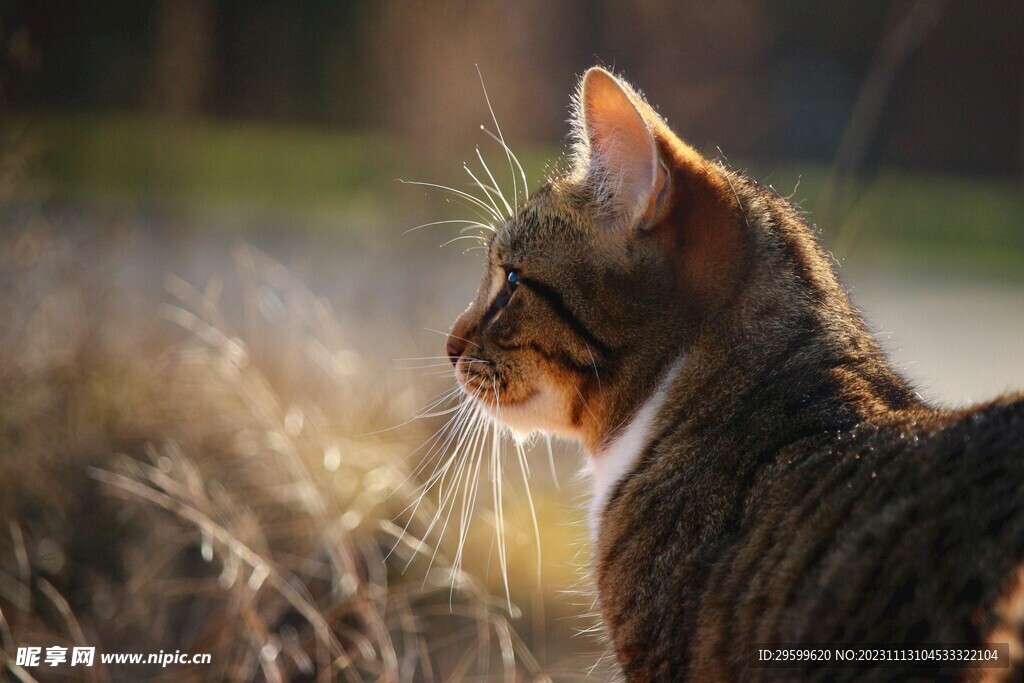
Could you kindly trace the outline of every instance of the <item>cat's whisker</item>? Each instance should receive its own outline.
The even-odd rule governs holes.
[[[601,382],[595,358],[591,349],[589,345],[584,342],[584,345],[587,350],[590,357],[591,363],[598,386],[598,391],[601,392]]]
[[[463,163],[463,168],[473,181],[473,183],[482,190],[493,208],[496,214],[500,214],[501,210],[495,199],[495,195],[500,195],[495,188],[493,188],[481,182],[471,170],[466,163]]]
[[[496,235],[497,231],[496,225],[500,225],[500,221],[495,220],[486,215],[482,214],[476,207],[464,203],[462,204],[472,211],[478,217],[477,227]]]
[[[603,653],[598,659],[588,670],[586,676],[588,678],[592,675],[597,668],[609,657],[608,653]]]
[[[474,395],[460,402],[454,415],[443,425],[421,446],[403,460],[408,459],[412,454],[430,444],[430,446],[418,466],[405,477],[395,490],[402,488],[414,477],[424,470],[430,459],[431,454],[438,450],[444,450],[454,437],[460,431],[467,414],[471,413]],[[420,492],[416,499],[397,514],[396,519],[409,511],[409,516],[395,544],[385,556],[386,560],[402,542],[426,494],[431,489],[432,481],[436,478],[437,464],[435,468],[428,480],[420,488]],[[426,538],[424,533],[410,558],[415,558]],[[444,439],[440,449],[436,446]]]
[[[525,451],[521,443],[515,442],[515,448],[523,479],[535,537],[537,569],[537,577],[538,585],[540,585],[541,579],[542,556],[541,555],[541,541],[537,516],[535,506],[529,481],[530,474]]]
[[[458,463],[459,477],[457,484],[450,487],[451,494],[444,494],[442,508],[449,508],[438,537],[442,539],[454,509],[456,502],[455,491],[462,488],[462,502],[460,506],[459,537],[459,546],[452,564],[453,568],[450,602],[454,597],[456,580],[462,564],[463,554],[471,517],[467,517],[467,508],[472,513],[475,503],[480,467],[480,450],[476,445],[481,442],[481,436],[486,430],[487,420],[482,410],[476,407],[472,421],[465,430],[471,437],[464,450],[464,455]]]
[[[477,402],[480,389],[454,410],[447,424],[427,442],[424,461],[416,471],[418,476],[435,454],[445,452],[450,454],[434,464],[432,472],[423,484],[417,506],[428,491],[437,489],[439,503],[424,538],[438,528],[441,538],[447,532],[455,506],[459,507],[458,543],[452,577],[453,587],[461,563],[478,494],[485,458],[488,466],[495,531],[494,539],[509,611],[512,611],[508,578],[506,539],[507,533],[503,507],[503,490],[504,484],[500,392],[493,378],[490,386],[499,419],[493,420]],[[481,217],[481,221],[459,221],[461,234],[477,229],[495,231],[490,220],[501,222],[504,215],[513,214],[518,210],[521,185],[524,200],[528,191],[526,175],[521,162],[505,141],[481,72],[477,67],[483,92],[496,132],[480,127],[491,139],[500,145],[505,154],[512,182],[513,202],[509,202],[479,148],[475,152],[485,175],[480,176],[466,164],[462,165],[473,183],[484,194],[482,198],[473,193],[430,183],[411,183],[446,191]],[[515,443],[516,457],[526,490],[538,553],[538,578],[541,568],[539,527],[530,482],[531,473],[525,450],[521,443]],[[408,369],[428,370],[444,367],[442,374],[448,375],[447,356],[435,359],[423,358]],[[447,246],[460,240],[481,241],[463,252],[489,248],[489,242],[480,235],[464,234],[441,244]],[[549,436],[546,443],[553,481],[558,485],[552,446]],[[593,351],[587,347],[599,390],[601,379]],[[589,414],[594,414],[581,391],[577,388],[580,399]],[[463,340],[480,348],[476,341]],[[440,330],[429,330],[444,335]],[[481,182],[484,177],[491,183]]]
[[[469,401],[465,401],[468,408],[467,414],[471,416],[469,425],[460,425],[451,432],[450,439],[444,442],[444,450],[454,437],[459,436],[451,456],[445,458],[443,464],[438,463],[431,474],[424,483],[417,504],[421,501],[428,491],[436,482],[440,493],[440,503],[434,516],[421,536],[421,541],[427,540],[443,513],[446,500],[444,482],[453,465],[463,456],[463,445],[471,429],[467,428],[472,426],[476,418],[476,412],[472,410],[475,406]],[[407,563],[406,568],[410,568]]]
[[[419,373],[418,377],[445,377],[453,379],[456,379],[455,368],[445,368],[447,369],[436,370],[432,372],[426,371]]]
[[[412,371],[416,373],[416,375],[422,377],[445,376],[455,378],[455,369],[449,365],[437,365],[435,366],[429,366],[418,368],[401,368],[400,370]]]
[[[503,507],[502,484],[502,470],[500,454],[500,442],[499,421],[501,421],[501,413],[500,394],[496,383],[492,378],[492,387],[495,405],[499,414],[499,420],[491,422],[493,430],[491,456],[492,477],[491,484],[495,516],[497,544],[500,568],[504,585],[508,609],[511,614],[512,609],[507,569],[505,526]]]
[[[441,225],[452,224],[464,224],[469,228],[479,227],[493,230],[493,228],[477,221],[466,219],[452,219],[448,220],[435,221],[418,225],[406,230],[401,233],[403,236],[423,228]]]
[[[398,366],[397,369],[404,370],[411,370],[438,367],[445,365],[451,366],[451,361],[433,361],[420,365],[416,365]]]
[[[476,196],[460,190],[439,184],[419,181],[408,181],[399,179],[400,183],[428,187],[451,193],[456,196],[461,198],[482,209],[500,223],[503,219],[501,215],[485,202]]]
[[[473,187],[477,187],[485,190],[495,194],[498,198],[502,198],[501,197],[500,193],[492,186],[484,184],[477,182],[473,182],[469,184]],[[497,232],[497,230],[492,228],[488,228],[493,232]],[[473,229],[471,225],[469,229]]]
[[[474,235],[464,235],[450,239],[439,245],[441,249],[457,241],[470,239],[474,240],[483,241],[486,245],[486,241],[482,240],[480,236]]]
[[[424,552],[424,547],[428,547],[427,540],[429,533],[433,528],[439,516],[442,512],[441,508],[436,508],[432,516],[432,520],[428,527],[427,531],[416,540],[409,559],[403,568],[402,572],[406,571],[416,557]],[[415,517],[427,493],[433,486],[424,486],[421,490],[414,504],[410,504],[406,509],[412,508],[409,519],[402,531],[399,537],[399,542],[403,541],[405,533],[408,531],[408,526]],[[391,549],[386,557],[390,557],[391,553],[397,548],[397,545]]]
[[[460,391],[458,386],[452,388],[442,392],[433,399],[429,400],[427,405],[415,412],[409,420],[421,419],[437,409],[437,407],[453,399],[458,399]]]
[[[455,414],[418,448],[404,458],[403,462],[420,450],[427,449],[416,468],[408,474],[399,486],[403,486],[426,469],[435,453],[444,451],[459,432],[473,406],[471,400],[463,400],[457,407]],[[398,514],[402,514],[411,508],[418,505],[424,492],[429,489],[430,477],[427,482],[421,485],[421,494],[415,502],[408,505]],[[436,465],[431,476],[438,470]]]
[[[468,451],[471,455],[469,463],[470,472],[467,481],[467,485],[463,492],[461,509],[458,541],[454,562],[455,566],[461,566],[463,555],[478,491],[483,447],[486,437],[487,418],[483,410],[477,407],[480,419]],[[454,591],[454,582],[452,587]]]
[[[480,243],[475,247],[478,248],[487,250],[490,246],[490,242],[484,235],[477,233],[467,234],[463,231],[462,236],[465,238],[471,238],[476,240]]]
[[[507,568],[506,547],[505,542],[506,538],[504,514],[503,510],[502,477],[500,457],[500,442],[499,427],[496,422],[491,424],[493,429],[491,459],[493,471],[493,477],[491,481],[492,495],[495,514],[496,535],[499,563],[508,609],[511,614],[512,610]]]
[[[602,632],[605,628],[599,623],[589,627],[577,627],[573,629],[574,631],[572,638],[576,638],[586,636],[591,636]],[[578,618],[595,618],[601,616],[598,614],[589,615],[581,614],[579,615],[574,615]]]
[[[447,414],[457,409],[457,406],[445,411],[436,413],[431,413],[435,407],[458,395],[459,389],[457,386],[444,392],[439,397],[433,400],[425,407],[406,420],[396,425],[373,431],[359,434],[358,436],[363,437],[376,435],[395,430],[411,423],[419,419]]]
[[[437,356],[405,357],[391,358],[392,362],[413,362],[420,361],[443,360],[450,362],[450,355],[439,355]],[[490,363],[490,361],[481,360],[473,357],[463,356],[464,359],[476,362]],[[458,391],[458,387],[454,387],[452,391]]]
[[[426,331],[437,333],[442,335],[446,337],[451,336],[455,336],[455,338],[459,339],[468,343],[472,344],[478,348],[482,349],[481,345],[477,343],[459,336],[451,335],[445,332],[431,328],[422,328]]]
[[[588,403],[581,392],[578,387],[574,386],[574,388],[580,400],[584,407],[593,419],[597,420],[596,416],[591,409]]]
[[[452,378],[455,376],[454,369],[439,370],[432,372],[423,372],[418,375],[420,377],[430,378],[437,377],[447,377]]]
[[[512,207],[508,202],[503,193],[501,192],[500,187],[489,168],[480,151],[479,146],[476,149],[476,154],[484,170],[490,179],[494,187],[505,206],[509,216],[513,215],[514,211]]]
[[[550,435],[545,433],[544,436],[551,476],[555,487],[557,491],[561,491],[561,488],[556,470],[552,444]]]
[[[515,156],[505,142],[505,136],[502,132],[502,127],[498,122],[498,118],[495,114],[495,110],[494,106],[490,105],[490,97],[487,93],[487,87],[483,82],[483,75],[480,71],[479,64],[476,67],[476,74],[480,79],[480,87],[483,91],[483,98],[487,103],[487,111],[490,112],[490,120],[495,121],[495,128],[498,132],[498,138],[505,150],[505,157],[509,163],[509,173],[512,177],[512,198],[515,204],[515,211],[519,211],[519,190],[515,175],[515,169],[512,168],[512,160]],[[526,193],[526,174],[523,173],[522,186],[524,197]],[[519,171],[522,172],[522,168],[517,158],[515,164],[519,166]],[[480,129],[487,133],[486,128],[480,125]]]
[[[455,406],[441,410],[433,411],[428,413],[424,413],[417,415],[416,419],[421,419],[444,416],[444,415],[448,415],[458,410],[458,406]]]
[[[461,444],[456,446],[457,457],[454,453],[447,467],[454,465],[453,475],[446,488],[444,478],[442,478],[439,488],[439,496],[440,502],[437,514],[431,524],[431,529],[443,515],[444,521],[438,534],[439,543],[435,545],[434,553],[431,557],[427,567],[432,566],[437,550],[440,546],[440,539],[444,538],[451,516],[455,509],[456,493],[460,488],[466,473],[465,461],[471,452],[471,447],[460,448]],[[464,431],[464,437],[477,431],[473,426],[479,421],[479,414],[474,414],[473,420]],[[455,563],[453,566],[457,569],[460,565]],[[453,588],[454,586],[454,572],[453,574]],[[444,513],[447,507],[448,513]],[[425,535],[429,535],[429,529]]]
[[[492,195],[496,198],[502,199],[500,189],[493,184],[488,184],[481,181],[469,170],[464,161],[463,166],[465,170],[469,171],[472,181],[470,184],[471,187],[475,187],[484,190]],[[502,210],[501,206],[494,207],[500,212]]]
[[[477,430],[472,446],[473,458],[473,472],[467,492],[469,504],[467,509],[466,502],[467,498],[464,498],[464,502],[461,520],[459,541],[456,556],[460,561],[462,556],[465,543],[468,533],[469,525],[475,505],[479,484],[479,478],[484,441],[486,437],[486,423],[481,421],[481,425]],[[483,416],[483,410],[477,409]]]
[[[428,413],[422,413],[414,419],[421,420],[428,418],[438,418],[444,415],[450,415],[459,410],[459,406],[454,404],[452,408],[446,408],[442,410]]]
[[[479,229],[489,230],[494,232],[494,228],[492,226],[486,225],[479,223],[473,223],[475,224],[465,226],[459,230],[460,234],[464,234],[472,230]],[[484,235],[480,234],[481,239],[488,240]]]
[[[458,386],[441,393],[438,397],[431,401],[423,408],[413,414],[412,420],[423,418],[436,409],[440,405],[447,401],[458,397],[459,391]],[[452,407],[457,409],[457,406]]]
[[[436,432],[437,436],[433,438],[433,446],[424,454],[420,464],[412,474],[417,475],[424,470],[434,454],[445,451],[448,447],[462,432],[472,417],[474,405],[473,401],[474,397],[463,400],[460,405],[458,413]],[[436,477],[439,465],[436,463],[431,475],[423,485],[424,490],[428,489]]]
[[[495,141],[501,145],[506,153],[513,160],[519,171],[522,182],[524,198],[527,197],[528,185],[525,172],[518,158],[512,150],[505,144],[504,140],[490,131],[485,127],[481,125],[481,130]]]
[[[428,369],[440,367],[445,367],[454,370],[454,366],[452,365],[451,361],[446,359],[444,362],[437,362],[414,366],[407,366],[399,367],[400,370],[409,370]],[[483,360],[474,360],[463,357],[461,361],[468,365],[479,364],[489,364],[489,361]]]
[[[491,103],[479,65],[476,65],[478,75],[486,102],[497,132],[499,141],[505,150],[508,161],[513,184],[513,195],[515,203],[515,211],[518,211],[518,188],[512,160],[514,156],[505,141]],[[524,194],[526,191],[526,182],[524,173],[523,186]],[[480,128],[486,132],[486,128],[482,126]],[[522,168],[520,164],[520,172]]]
[[[440,487],[443,483],[451,466],[451,463],[455,455],[445,459],[442,463],[435,463],[434,468],[423,484],[419,488],[419,493],[415,501],[409,505],[406,509],[412,508],[411,514],[415,515],[419,507],[425,499],[427,493],[436,486]],[[428,526],[427,533],[422,535],[421,540],[425,541],[436,520]],[[443,445],[438,451],[446,450],[452,439],[446,438]],[[420,473],[426,469],[425,464],[419,468]],[[440,513],[435,509],[435,518]]]
[[[496,222],[494,217],[480,212],[476,205],[467,202],[455,196],[454,200],[472,212],[478,218],[474,222],[478,228],[488,231],[492,233],[496,233],[497,229],[494,224]],[[454,199],[449,197],[445,199],[445,203],[451,203]]]

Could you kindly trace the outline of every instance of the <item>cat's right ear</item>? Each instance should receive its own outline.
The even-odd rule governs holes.
[[[611,221],[619,226],[629,228],[649,221],[656,209],[667,178],[667,172],[659,157],[657,144],[647,123],[634,102],[639,96],[609,72],[599,67],[589,69],[581,81],[578,96],[576,166],[581,180],[593,190]]]

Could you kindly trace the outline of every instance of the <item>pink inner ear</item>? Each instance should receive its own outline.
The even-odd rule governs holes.
[[[610,165],[619,166],[627,166],[634,162],[644,160],[649,161],[649,135],[643,122],[637,111],[617,85],[609,84],[591,88],[586,91],[586,110],[588,130],[592,144],[596,146],[604,161]]]
[[[600,69],[591,69],[584,79],[582,95],[586,129],[591,148],[591,163],[615,188],[616,202],[629,212],[643,211],[647,208],[655,185],[656,153],[654,141],[642,117],[622,87],[613,76]]]

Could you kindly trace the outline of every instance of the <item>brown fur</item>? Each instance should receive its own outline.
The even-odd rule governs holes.
[[[1024,673],[1024,566],[1018,566],[1015,572],[1007,579],[1005,591],[996,602],[991,611],[996,622],[985,639],[985,644],[992,645],[1004,643],[1009,644],[1009,656],[1011,665],[1010,669],[984,669],[977,672],[977,680],[987,683],[1010,681]]]
[[[630,681],[890,678],[895,669],[759,669],[749,666],[752,644],[832,643],[838,646],[1010,642],[1019,673],[1024,595],[1019,580],[1024,554],[1024,399],[1013,395],[961,412],[926,406],[890,366],[840,285],[813,232],[793,205],[741,175],[705,159],[679,140],[634,90],[622,85],[653,137],[665,175],[638,223],[622,226],[609,219],[607,191],[590,177],[594,163],[585,148],[579,168],[539,190],[495,235],[479,295],[455,325],[448,347],[465,387],[478,390],[496,417],[521,430],[542,429],[580,440],[594,458],[627,424],[676,358],[685,354],[637,462],[613,490],[602,512],[593,564],[604,620],[624,673]],[[523,278],[496,314],[494,301],[510,268]],[[969,673],[907,670],[926,679]]]

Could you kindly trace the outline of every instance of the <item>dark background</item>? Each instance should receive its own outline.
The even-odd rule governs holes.
[[[499,110],[518,102],[531,102],[504,123],[511,138],[555,142],[564,132],[563,121],[549,113],[561,110],[577,74],[596,61],[617,68],[651,94],[654,101],[700,148],[717,145],[739,157],[833,161],[858,96],[877,60],[897,56],[876,130],[863,154],[863,164],[1018,177],[1024,168],[1022,105],[1024,98],[1024,6],[1012,0],[937,3],[829,2],[639,2],[379,3],[186,0],[93,1],[10,2],[3,28],[11,61],[5,95],[10,107],[72,112],[145,111],[167,116],[317,125],[430,136],[448,145],[447,135],[464,136],[483,115],[472,66],[479,63]],[[896,45],[886,54],[886,35],[908,33]]]

